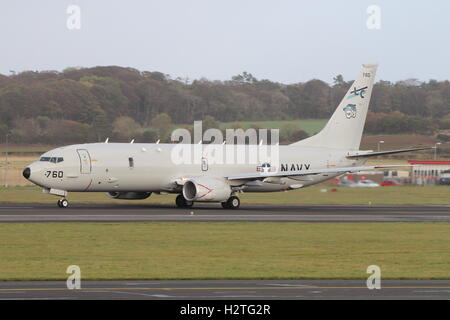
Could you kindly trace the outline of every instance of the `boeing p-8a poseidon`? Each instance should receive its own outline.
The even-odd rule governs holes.
[[[224,208],[235,209],[241,205],[237,195],[241,192],[271,192],[297,189],[319,183],[345,173],[392,166],[363,166],[367,158],[373,156],[426,149],[418,148],[380,152],[360,151],[359,148],[375,77],[377,65],[366,64],[350,88],[326,125],[318,134],[290,145],[278,146],[278,162],[272,163],[208,163],[208,156],[202,153],[190,163],[173,163],[173,151],[179,144],[98,143],[74,145],[57,148],[43,154],[40,159],[23,170],[24,177],[43,188],[43,192],[59,196],[58,206],[65,208],[69,205],[66,197],[68,192],[106,192],[110,197],[118,199],[145,199],[153,193],[177,193],[176,204],[180,207],[190,207],[195,202],[221,202]],[[215,146],[226,156],[235,146],[224,144]],[[257,150],[266,146],[254,145]],[[191,144],[193,148],[199,145]]]

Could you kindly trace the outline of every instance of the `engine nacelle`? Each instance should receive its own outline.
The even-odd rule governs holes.
[[[204,177],[190,179],[184,183],[182,191],[185,199],[189,201],[200,201],[223,202],[227,200],[230,196],[232,191],[230,185],[224,181],[216,178]]]
[[[117,199],[124,199],[131,200],[140,199],[144,199],[148,198],[151,194],[151,192],[107,192],[107,195],[112,198]]]

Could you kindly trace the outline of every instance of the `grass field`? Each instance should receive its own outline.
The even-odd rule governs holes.
[[[1,186],[5,186],[5,177],[6,179],[6,184],[9,186],[31,186],[32,184],[27,180],[23,178],[22,172],[25,167],[36,160],[38,157],[38,155],[18,155],[14,154],[8,156],[8,163],[7,165],[4,157],[0,163],[0,178]],[[6,167],[8,170],[5,176],[5,171]]]
[[[450,205],[450,186],[428,186],[424,187],[416,186],[385,187],[371,188],[351,188],[319,185],[297,190],[274,193],[244,193],[240,195],[241,205],[252,204],[295,205],[309,204],[362,205]],[[175,204],[175,195],[159,195],[153,194],[150,198],[143,200],[117,200],[109,198],[103,193],[69,193],[68,199],[74,204],[79,203],[96,204],[108,203],[121,204],[146,205],[153,204]],[[11,187],[9,188],[0,188],[0,203],[56,203],[57,197],[42,193],[38,187]],[[212,206],[221,204],[207,204]]]
[[[28,224],[12,223],[0,225],[0,280],[35,280],[66,279],[65,269],[72,264],[80,266],[83,279],[256,279],[306,278],[335,279],[367,278],[366,270],[369,265],[376,264],[381,268],[383,279],[450,279],[450,224],[446,223],[265,223],[34,223]]]

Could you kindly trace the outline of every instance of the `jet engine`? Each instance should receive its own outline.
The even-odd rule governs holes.
[[[198,178],[193,178],[186,181],[183,186],[182,192],[185,199],[189,201],[202,201],[223,202],[229,199],[231,192],[231,187],[226,181],[215,178],[207,177],[200,177]]]
[[[107,195],[112,198],[117,199],[125,199],[129,200],[140,199],[144,199],[148,198],[151,194],[151,192],[107,192]]]

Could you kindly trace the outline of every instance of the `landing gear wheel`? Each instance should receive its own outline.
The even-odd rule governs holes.
[[[240,205],[240,200],[239,198],[235,196],[231,196],[226,202],[223,202],[221,203],[223,208],[228,209],[238,209]]]
[[[189,201],[185,199],[183,195],[182,196],[181,194],[176,197],[176,205],[181,208],[188,208],[193,206],[193,201]]]
[[[63,198],[61,199],[59,199],[57,203],[60,208],[67,208],[69,205],[69,203],[67,199]]]

